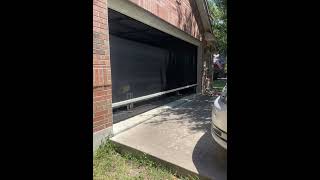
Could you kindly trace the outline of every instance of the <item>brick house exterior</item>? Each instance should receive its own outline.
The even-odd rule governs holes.
[[[206,34],[210,35],[211,29],[208,15],[206,9],[206,0],[93,0],[93,83],[93,121],[94,143],[94,150],[104,137],[112,134],[112,90],[111,73],[110,58],[108,20],[108,8],[114,8],[119,7],[123,13],[127,12],[125,8],[130,6],[134,9],[138,9],[139,13],[134,14],[144,13],[151,17],[156,17],[159,22],[164,22],[164,26],[169,27],[173,30],[168,29],[167,32],[171,32],[185,38],[187,40],[200,43],[198,52],[200,52],[199,58],[201,62],[202,66],[206,60],[205,50],[208,43],[205,39],[208,39]],[[202,70],[199,74],[199,84],[203,84],[203,80],[200,79],[203,73]]]
[[[112,126],[112,114],[111,101],[112,97],[111,84],[111,75],[110,58],[108,36],[109,35],[108,28],[108,17],[106,0],[94,0],[93,3],[93,113],[93,131],[96,132]]]

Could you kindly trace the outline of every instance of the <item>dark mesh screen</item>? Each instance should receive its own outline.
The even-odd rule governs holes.
[[[151,94],[184,86],[196,83],[196,67],[197,63],[196,58],[197,47],[195,46],[169,35],[114,11],[109,9],[109,21],[110,43],[110,47],[112,82],[112,95],[113,103],[129,99]]]

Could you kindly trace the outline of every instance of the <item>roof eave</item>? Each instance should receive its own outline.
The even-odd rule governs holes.
[[[211,23],[209,14],[209,10],[207,0],[195,0],[197,5],[200,16],[201,22],[202,20],[203,27],[205,31],[205,36],[207,41],[214,41],[213,31]]]

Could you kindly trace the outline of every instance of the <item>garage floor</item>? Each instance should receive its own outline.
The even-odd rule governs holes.
[[[181,168],[188,172],[197,174],[201,177],[206,177],[210,179],[215,179],[220,180],[227,179],[227,152],[213,141],[210,133],[211,113],[211,103],[214,99],[204,96],[199,95],[190,101],[175,107],[171,108],[148,120],[132,128],[113,137],[112,141],[135,149],[148,154],[168,163]]]

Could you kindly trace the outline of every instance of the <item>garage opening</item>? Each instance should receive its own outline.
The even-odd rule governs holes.
[[[131,18],[113,10],[108,9],[110,52],[112,83],[112,91],[113,123],[115,123],[141,113],[170,102],[195,92],[197,84],[197,47],[191,44],[167,34]]]

